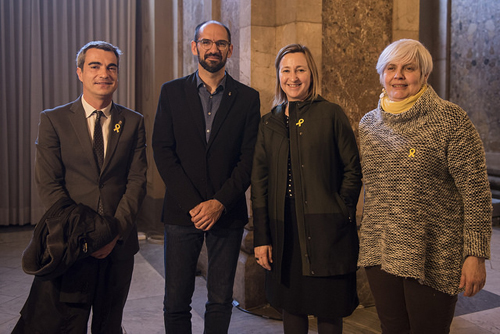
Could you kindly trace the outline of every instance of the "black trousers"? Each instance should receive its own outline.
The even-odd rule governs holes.
[[[27,300],[21,312],[21,316],[12,333],[17,334],[87,334],[88,322],[90,313],[92,309],[92,334],[122,334],[121,326],[123,310],[129,291],[134,263],[133,256],[124,261],[112,259],[111,255],[101,261],[91,257],[78,261],[63,275],[51,280],[45,280],[35,277]]]
[[[456,295],[452,296],[421,284],[416,279],[394,276],[380,269],[380,266],[365,267],[366,273],[372,293],[374,297],[378,315],[381,322],[382,333],[387,334],[402,334],[406,333],[417,334],[438,334],[449,333],[454,314],[455,306],[458,299]]]

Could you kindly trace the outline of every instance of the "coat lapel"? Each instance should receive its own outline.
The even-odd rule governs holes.
[[[122,114],[120,107],[113,103],[111,110],[111,117],[110,128],[106,153],[103,165],[102,171],[104,172],[108,165],[114,154],[125,125],[125,119]]]
[[[208,144],[208,148],[210,147],[217,135],[221,127],[230,111],[232,106],[236,99],[238,93],[236,87],[234,83],[234,79],[226,73],[226,86],[224,90],[223,95],[219,108],[216,113],[212,126],[210,138]]]
[[[185,90],[185,96],[184,100],[187,101],[188,107],[188,111],[190,119],[193,120],[193,124],[196,132],[200,137],[203,143],[206,143],[205,124],[203,112],[203,108],[198,95],[196,73],[190,75],[187,79],[185,83],[184,92]]]
[[[70,120],[77,137],[80,143],[82,150],[83,154],[89,159],[90,165],[94,167],[96,174],[100,173],[99,172],[98,167],[94,155],[92,147],[92,142],[89,133],[88,125],[87,120],[85,116],[85,112],[81,101],[81,97],[76,101],[74,102],[70,108],[71,113]]]

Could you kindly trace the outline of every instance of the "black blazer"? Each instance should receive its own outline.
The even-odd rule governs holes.
[[[227,74],[226,84],[222,101],[214,119],[210,140],[206,143],[204,114],[197,90],[196,72],[188,76],[165,83],[162,87],[154,126],[153,141],[154,158],[160,174],[166,186],[162,219],[166,224],[191,225],[189,211],[201,202],[211,199],[218,199],[227,209],[213,228],[241,227],[249,221],[245,197],[245,192],[249,186],[253,155],[260,116],[260,103],[258,91],[236,81]]]

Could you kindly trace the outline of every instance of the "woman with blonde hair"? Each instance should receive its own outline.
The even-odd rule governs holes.
[[[297,44],[290,44],[281,49],[276,58],[276,82],[275,106],[270,112],[262,117],[256,145],[252,175],[252,197],[255,256],[258,263],[268,271],[266,277],[266,295],[271,305],[282,310],[285,334],[308,332],[308,314],[318,317],[318,333],[342,333],[342,318],[351,314],[358,305],[356,289],[356,264],[358,253],[358,240],[355,218],[355,211],[361,185],[361,177],[358,151],[355,137],[349,122],[341,107],[322,98],[317,92],[319,83],[317,68],[308,47]]]

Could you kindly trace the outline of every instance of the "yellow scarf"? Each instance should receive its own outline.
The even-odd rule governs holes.
[[[390,100],[384,90],[384,92],[381,97],[381,105],[384,111],[393,114],[399,114],[408,111],[423,94],[427,89],[427,85],[423,85],[423,86],[417,94],[409,97],[401,101],[394,101]]]

